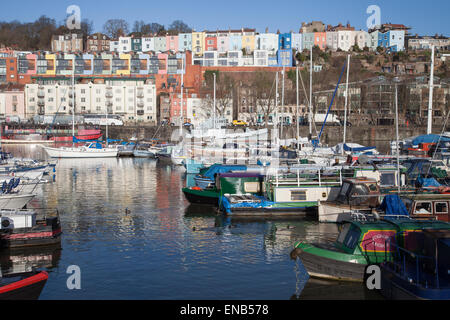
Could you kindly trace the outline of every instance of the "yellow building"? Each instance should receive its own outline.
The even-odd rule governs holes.
[[[46,53],[45,58],[47,61],[47,68],[46,75],[55,75],[56,73],[56,55],[54,54],[47,54]]]
[[[131,54],[120,54],[120,60],[122,60],[123,65],[122,69],[118,69],[116,73],[118,75],[130,75],[131,73]]]
[[[242,35],[242,46],[243,50],[245,48],[248,54],[254,51],[256,46],[255,33],[253,29],[249,30],[245,30],[244,28]]]
[[[203,56],[204,49],[205,43],[205,33],[203,32],[194,32],[196,31],[192,32],[192,50],[194,55],[197,56]]]

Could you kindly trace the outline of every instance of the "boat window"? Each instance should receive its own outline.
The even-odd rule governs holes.
[[[438,202],[436,203],[435,204],[435,210],[436,214],[448,214],[448,209],[447,202]]]
[[[260,183],[258,182],[245,182],[244,185],[244,191],[247,193],[259,193],[260,191]]]
[[[418,202],[416,205],[414,214],[430,214],[432,213],[432,209],[431,202]]]
[[[408,212],[411,212],[412,204],[413,204],[413,200],[410,200],[412,199],[402,197],[401,199],[403,203],[404,203],[406,208]]]
[[[395,184],[395,173],[391,172],[392,173],[382,173],[380,179],[380,185],[385,186],[394,186]]]
[[[370,184],[368,187],[371,192],[373,192],[377,191],[377,185],[375,184]]]
[[[338,236],[337,241],[339,243],[343,244],[349,230],[352,224],[348,223],[344,225],[341,231]]]
[[[354,249],[356,246],[358,242],[360,237],[360,233],[359,229],[355,228],[351,228],[347,235],[347,236],[345,240],[344,245],[350,249]]]
[[[306,191],[291,191],[291,201],[301,201],[306,200]]]
[[[346,195],[349,188],[350,188],[350,184],[348,183],[343,183],[340,193],[340,195],[344,196]]]

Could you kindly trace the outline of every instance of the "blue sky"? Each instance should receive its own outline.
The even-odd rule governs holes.
[[[366,29],[366,21],[370,15],[365,12],[369,5],[378,5],[381,10],[381,23],[399,23],[412,27],[411,33],[425,35],[443,34],[449,37],[450,33],[450,0],[333,0],[259,0],[225,0],[220,1],[212,0],[173,0],[169,1],[141,0],[118,1],[104,0],[66,0],[50,1],[22,0],[3,3],[0,12],[0,20],[5,21],[18,20],[22,22],[28,22],[36,20],[40,15],[46,15],[60,22],[64,21],[66,14],[66,8],[70,5],[78,5],[81,9],[82,19],[86,18],[93,21],[95,31],[102,31],[104,22],[110,18],[123,18],[130,24],[130,30],[135,20],[143,20],[147,22],[156,22],[167,26],[176,19],[181,20],[197,30],[209,30],[248,27],[256,28],[258,32],[264,32],[267,26],[270,32],[276,32],[279,28],[281,32],[298,31],[302,22],[308,22],[314,20],[320,20],[327,24],[336,25],[340,22],[344,24],[349,22],[358,29]]]

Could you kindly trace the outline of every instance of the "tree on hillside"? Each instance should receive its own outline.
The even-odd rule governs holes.
[[[121,19],[111,19],[107,21],[106,22],[103,27],[103,32],[111,38],[116,39],[121,36],[127,35],[129,32],[129,28],[128,24],[125,20]]]
[[[252,79],[247,83],[250,88],[250,101],[257,111],[255,114],[255,116],[259,113],[264,114],[265,125],[267,128],[268,124],[269,117],[275,110],[275,93],[276,73],[272,72],[264,71],[258,71],[253,74]],[[257,119],[252,119],[256,122]]]
[[[181,20],[175,20],[169,25],[168,30],[169,32],[184,33],[188,33],[192,32],[192,28],[191,28],[185,23]]]
[[[214,78],[213,74],[216,74],[216,106],[215,110],[217,118],[226,116],[226,110],[230,110],[233,106],[233,91],[235,84],[234,79],[227,74],[221,73],[217,70],[206,70],[204,76],[204,84],[201,90],[201,95],[203,99],[203,106],[204,111],[212,117],[214,113]]]

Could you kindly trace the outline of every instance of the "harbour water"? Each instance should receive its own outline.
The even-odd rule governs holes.
[[[2,267],[13,263],[39,267],[49,272],[49,279],[39,299],[83,299],[188,300],[235,300],[342,299],[380,299],[379,295],[364,289],[362,284],[343,284],[309,279],[301,293],[299,288],[303,288],[307,278],[296,262],[291,260],[289,254],[295,241],[334,239],[339,230],[335,224],[321,224],[311,220],[259,220],[251,219],[231,220],[217,214],[209,207],[189,206],[181,190],[188,178],[182,168],[163,164],[151,159],[114,158],[110,159],[65,159],[59,160],[54,177],[49,176],[50,182],[39,187],[37,196],[29,206],[36,208],[58,208],[63,230],[61,249],[53,248],[35,249],[31,252],[20,252],[2,253]],[[45,159],[45,152],[38,146],[16,146],[10,145],[3,148],[17,157]],[[70,276],[66,270],[73,265],[79,266],[81,273],[81,289],[68,290],[67,281]]]

